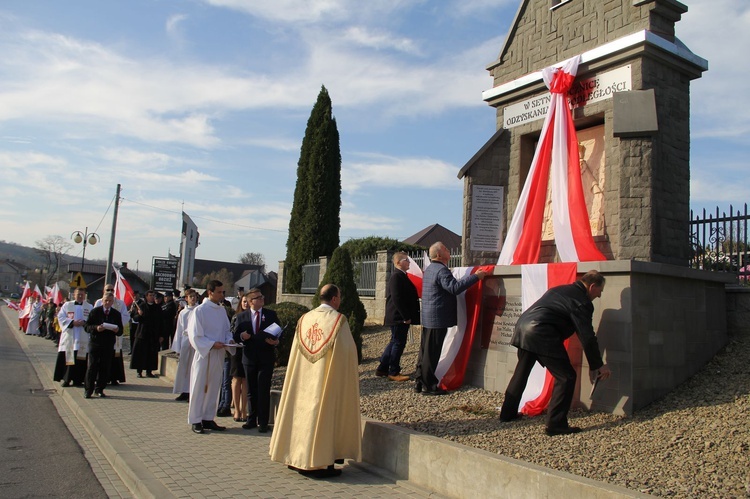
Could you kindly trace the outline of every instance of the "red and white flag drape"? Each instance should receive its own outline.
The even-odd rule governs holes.
[[[54,304],[59,306],[65,302],[64,296],[57,282],[56,282],[50,291],[48,296],[48,300],[51,300]]]
[[[482,280],[456,297],[457,301],[457,325],[448,329],[439,360],[435,370],[435,375],[439,382],[439,387],[446,390],[454,390],[460,387],[463,383],[472,345],[477,332],[481,309],[483,285]],[[459,267],[452,270],[454,277],[459,280],[480,270],[491,272],[494,266],[483,266],[479,267]]]
[[[577,276],[577,266],[576,262],[566,263],[540,264],[523,265],[521,269],[522,309],[524,311],[536,302],[549,288],[574,282]],[[554,380],[547,370],[538,363],[536,363],[530,375],[520,403],[522,413],[529,416],[535,416],[542,413],[546,408],[551,397]],[[568,341],[566,339],[565,344],[566,350]]]
[[[18,304],[19,306],[19,319],[27,319],[31,309],[26,307],[32,295],[32,291],[30,287],[29,282],[26,282],[20,299]]]
[[[498,261],[498,265],[526,264],[538,262],[541,245],[542,229],[547,193],[547,187],[551,172],[552,187],[551,191],[553,227],[557,249],[562,261],[598,261],[606,259],[596,247],[592,235],[580,175],[580,165],[577,138],[568,101],[566,95],[574,82],[581,56],[577,56],[563,63],[561,67],[547,67],[542,72],[544,81],[551,93],[551,100],[535,154]]]
[[[411,257],[407,255],[410,265],[409,269],[406,272],[408,279],[410,280],[417,290],[418,296],[420,298],[422,297],[423,273],[419,266]]]
[[[133,289],[127,281],[122,275],[118,269],[113,266],[116,278],[114,286],[114,293],[115,297],[123,301],[128,308],[131,306],[134,300],[134,296]]]

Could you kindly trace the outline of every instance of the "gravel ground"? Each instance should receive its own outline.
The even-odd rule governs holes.
[[[544,416],[501,424],[498,419],[503,394],[467,387],[441,397],[426,397],[415,393],[413,382],[398,383],[374,376],[379,357],[390,337],[389,329],[379,326],[369,326],[364,333],[363,361],[360,367],[361,408],[364,416],[539,465],[662,497],[685,497],[750,498],[750,332],[732,335],[728,346],[697,374],[665,398],[627,418],[578,410],[570,412],[571,425],[583,427],[583,433],[550,438],[543,433]],[[417,332],[408,344],[401,361],[405,374],[413,374],[419,337]],[[274,388],[280,388],[283,382],[284,368],[275,371]]]

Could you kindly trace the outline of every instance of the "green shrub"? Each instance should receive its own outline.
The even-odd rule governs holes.
[[[280,324],[284,330],[280,343],[277,350],[277,365],[282,366],[287,366],[291,347],[297,324],[302,315],[310,311],[306,306],[291,302],[283,302],[270,305],[267,308],[274,310],[277,314]]]

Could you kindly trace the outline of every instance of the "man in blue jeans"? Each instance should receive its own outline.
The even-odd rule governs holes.
[[[408,332],[410,325],[420,325],[420,309],[417,289],[408,277],[406,272],[410,266],[408,255],[404,252],[396,252],[393,256],[394,269],[388,283],[384,324],[391,327],[391,339],[381,357],[380,363],[375,374],[380,377],[387,376],[390,380],[400,382],[409,380],[408,376],[401,374],[400,360],[405,347]]]

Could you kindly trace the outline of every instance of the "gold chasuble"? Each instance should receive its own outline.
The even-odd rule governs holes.
[[[270,444],[270,455],[272,460],[304,470],[321,469],[333,464],[336,459],[347,459],[361,460],[361,423],[359,397],[359,380],[357,351],[346,317],[331,307],[324,304],[306,314],[299,320],[292,346],[278,411]]]

